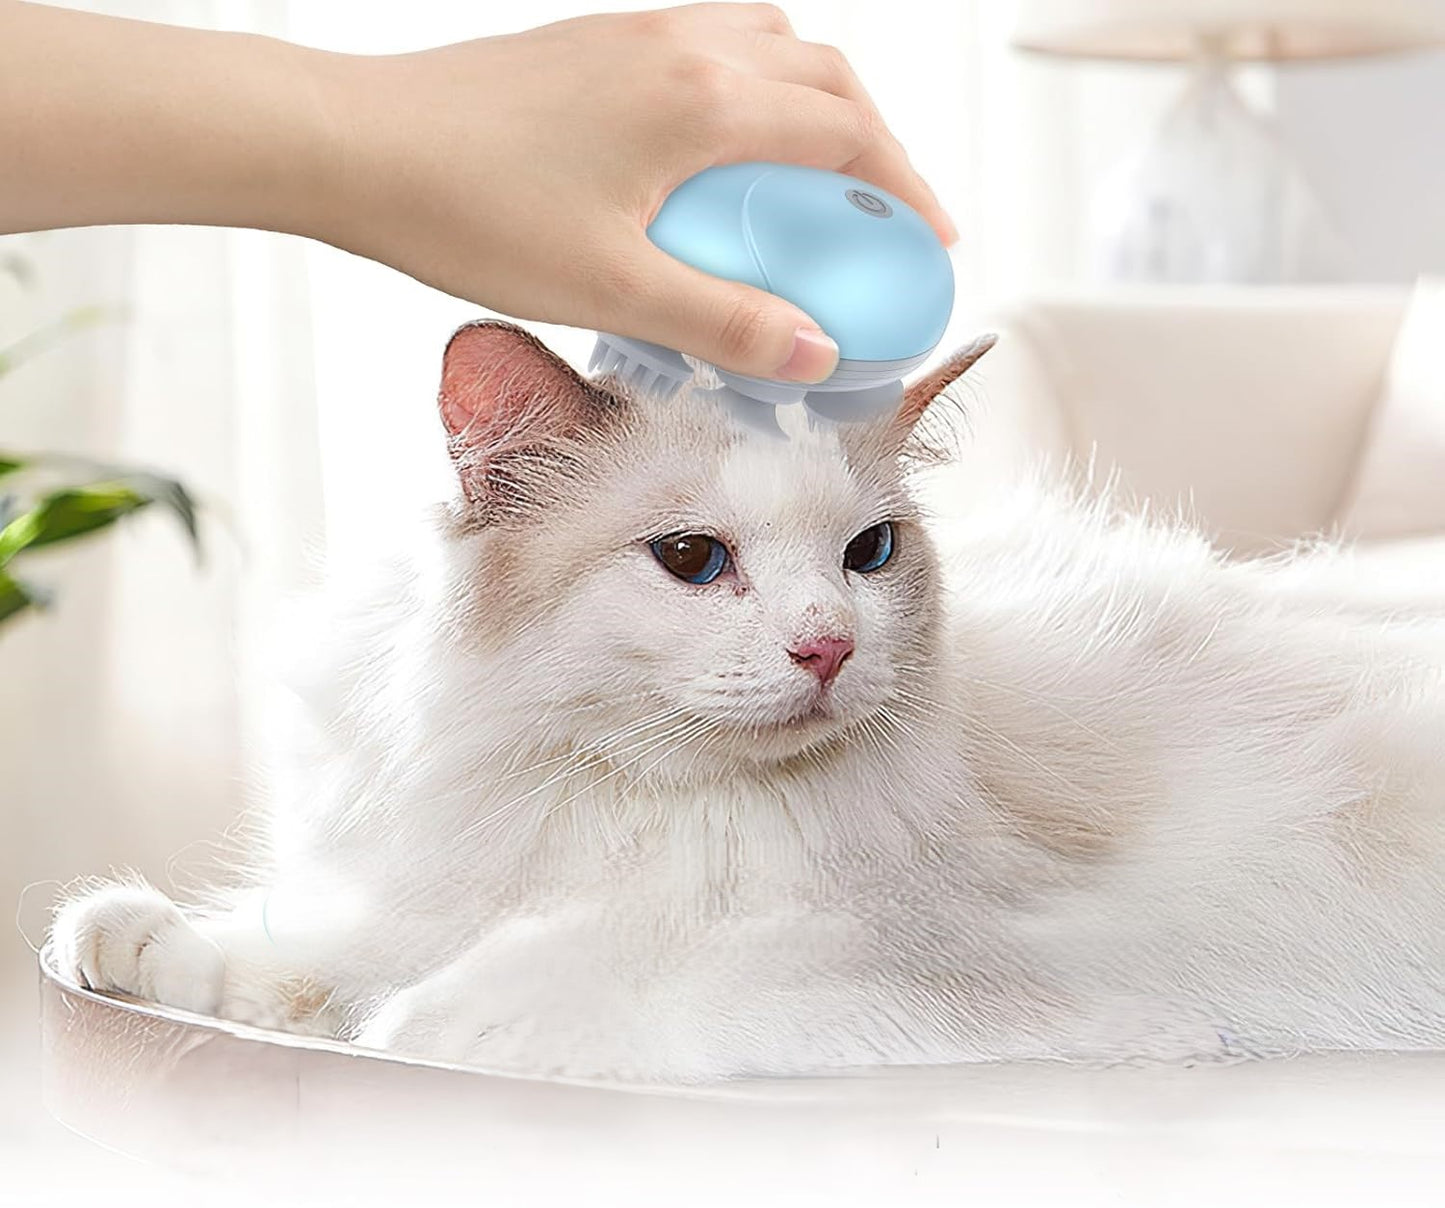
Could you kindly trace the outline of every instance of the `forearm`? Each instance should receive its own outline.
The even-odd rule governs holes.
[[[324,54],[253,35],[210,32],[107,17],[9,0],[0,0],[0,233],[97,224],[149,222],[244,226],[309,234],[330,202],[325,195],[337,173],[331,113],[316,70]]]

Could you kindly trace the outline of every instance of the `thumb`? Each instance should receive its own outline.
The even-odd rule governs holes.
[[[783,299],[759,289],[711,276],[677,260],[648,242],[639,252],[636,268],[638,288],[627,292],[612,320],[618,335],[632,336],[684,352],[729,371],[750,376],[810,383],[821,381],[830,375],[838,362],[838,347],[805,312]]]

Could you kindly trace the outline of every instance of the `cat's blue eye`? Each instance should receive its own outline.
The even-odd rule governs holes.
[[[892,556],[894,545],[894,534],[891,522],[885,521],[860,532],[850,541],[845,550],[844,559],[844,568],[861,573],[869,573],[882,567]]]
[[[687,582],[699,585],[710,583],[718,577],[727,565],[728,555],[726,547],[715,538],[703,534],[679,533],[658,538],[649,544],[654,556],[670,573]]]

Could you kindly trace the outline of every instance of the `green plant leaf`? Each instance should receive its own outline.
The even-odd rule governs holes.
[[[0,571],[0,623],[32,606],[32,600],[16,580]]]
[[[0,623],[32,606],[40,608],[48,607],[51,598],[49,592],[17,579],[0,569]]]
[[[0,528],[0,567],[23,551],[77,538],[110,525],[121,518],[154,503],[163,505],[180,521],[199,557],[201,550],[193,499],[179,482],[151,473],[134,473],[122,478],[54,490]]]
[[[149,504],[150,499],[121,484],[100,484],[88,487],[65,488],[48,494],[36,505],[12,520],[0,533],[0,565],[4,565],[20,551],[75,538],[111,524],[116,520]]]
[[[22,469],[28,464],[27,460],[16,454],[0,452],[0,477]]]
[[[41,522],[30,545],[40,546],[71,539],[112,523],[118,518],[147,505],[151,500],[128,487],[99,485],[59,490],[49,495],[38,512]]]
[[[197,508],[193,497],[180,481],[167,476],[147,471],[126,471],[119,480],[135,491],[167,509],[181,525],[199,562],[204,552],[197,521]]]

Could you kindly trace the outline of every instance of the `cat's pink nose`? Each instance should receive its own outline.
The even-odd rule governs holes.
[[[804,642],[789,651],[791,659],[797,664],[814,672],[824,686],[830,683],[854,650],[854,643],[851,638],[831,637],[821,637]]]

